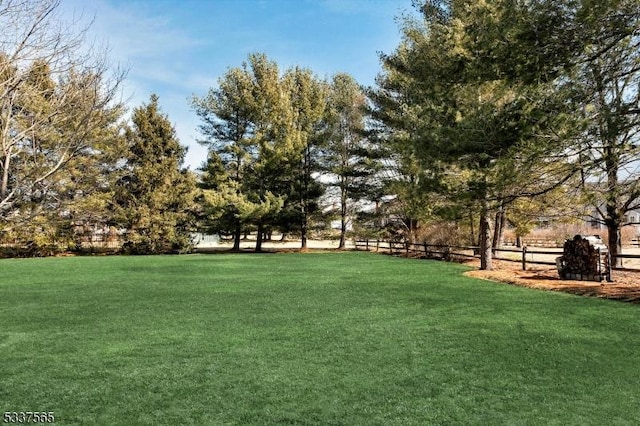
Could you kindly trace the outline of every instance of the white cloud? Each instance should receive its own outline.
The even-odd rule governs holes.
[[[148,102],[150,93],[159,94],[161,107],[174,125],[181,143],[188,146],[187,164],[196,169],[206,157],[206,149],[197,144],[199,119],[189,107],[188,98],[193,94],[204,95],[208,89],[217,85],[217,80],[229,66],[239,66],[249,52],[264,52],[284,69],[294,65],[310,66],[320,77],[328,77],[338,71],[348,71],[364,84],[370,83],[378,68],[376,51],[392,49],[397,39],[393,17],[409,4],[410,0],[306,0],[309,7],[285,6],[289,2],[275,2],[280,6],[274,10],[273,0],[257,0],[245,3],[237,0],[194,1],[185,3],[113,0],[62,0],[63,13],[70,17],[81,12],[88,23],[95,16],[88,36],[110,47],[110,61],[129,69],[129,74],[123,85],[123,97],[131,109]],[[349,26],[336,27],[343,17],[351,14],[368,17],[362,35]]]
[[[66,0],[62,5],[66,14],[82,14],[87,21],[95,16],[90,33],[95,35],[98,40],[105,40],[111,48],[113,59],[123,62],[135,60],[163,57],[200,45],[199,41],[191,37],[188,33],[173,26],[170,17],[153,15],[144,7],[145,3],[118,4],[118,6],[104,0],[95,0],[89,3],[82,0]]]
[[[160,106],[174,126],[181,143],[189,148],[185,163],[193,169],[199,166],[206,157],[206,149],[195,142],[198,122],[197,116],[189,109],[187,97],[194,92],[204,92],[216,80],[199,74],[190,67],[188,55],[191,50],[202,47],[203,43],[191,36],[188,32],[172,22],[170,17],[153,14],[144,2],[132,3],[112,2],[108,0],[96,0],[88,3],[83,0],[64,0],[61,5],[61,13],[69,20],[77,20],[80,15],[82,20],[91,25],[88,35],[89,40],[95,40],[95,44],[108,46],[110,60],[117,66],[129,69],[128,75],[122,86],[123,100],[129,105],[129,113],[134,108],[148,102],[150,94],[155,93],[160,96]]]

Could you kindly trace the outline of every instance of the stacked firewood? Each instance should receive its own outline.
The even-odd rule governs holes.
[[[604,251],[598,249],[592,242],[580,235],[576,235],[573,239],[567,240],[564,244],[564,253],[560,259],[561,263],[558,268],[562,278],[573,279],[578,279],[601,280],[604,274],[608,275],[608,253],[605,246]]]

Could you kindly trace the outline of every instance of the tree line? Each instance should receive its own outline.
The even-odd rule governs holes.
[[[195,176],[180,167],[186,150],[178,142],[168,119],[159,112],[157,97],[152,96],[148,104],[134,109],[130,120],[124,119],[125,105],[119,98],[126,71],[111,67],[105,51],[86,43],[88,27],[61,19],[59,0],[8,0],[0,3],[0,105],[0,239],[6,255],[46,255],[69,249],[80,249],[84,238],[98,227],[125,230],[122,249],[130,253],[164,252],[179,250],[186,245],[185,232],[193,227]]]
[[[620,233],[625,213],[639,207],[638,157],[640,121],[640,4],[635,0],[608,0],[597,2],[574,0],[498,0],[490,2],[457,0],[429,0],[415,3],[420,17],[406,20],[402,26],[403,40],[395,51],[382,56],[383,70],[374,89],[369,92],[373,104],[372,113],[385,135],[385,142],[390,148],[400,184],[396,192],[414,218],[423,221],[440,217],[472,228],[477,219],[482,269],[491,269],[492,251],[507,220],[522,227],[549,210],[567,214],[567,207],[584,206],[573,213],[582,216],[590,214],[589,206],[598,211],[594,218],[607,225],[610,254],[618,254],[621,249]]]
[[[251,54],[241,67],[231,68],[205,96],[194,96],[191,102],[202,123],[199,130],[204,137],[201,142],[209,147],[209,155],[201,176],[203,220],[211,231],[233,234],[234,249],[238,249],[243,231],[248,225],[255,228],[257,235],[256,250],[260,250],[263,237],[275,229],[285,234],[294,232],[301,237],[301,248],[306,248],[311,218],[322,220],[319,201],[328,186],[336,188],[335,201],[341,224],[339,248],[344,248],[350,205],[373,191],[378,164],[373,144],[369,143],[365,133],[365,115],[366,99],[361,88],[351,76],[343,73],[337,74],[329,81],[320,80],[311,70],[297,67],[281,72],[277,64],[262,54]]]
[[[620,251],[624,213],[639,207],[640,189],[637,178],[640,83],[640,6],[636,0],[500,0],[489,2],[462,0],[414,1],[416,13],[401,20],[402,39],[395,51],[381,54],[382,67],[374,87],[365,88],[344,72],[322,80],[306,67],[281,68],[264,54],[253,53],[239,66],[230,68],[206,94],[192,96],[188,101],[201,122],[199,142],[208,147],[208,156],[196,173],[184,168],[185,151],[154,94],[125,120],[125,107],[116,97],[125,73],[108,74],[105,58],[77,54],[86,29],[71,34],[45,22],[56,22],[57,0],[14,0],[0,4],[0,16],[4,29],[0,66],[0,159],[2,174],[0,190],[0,239],[38,252],[53,246],[82,247],[82,237],[99,226],[119,232],[123,251],[131,253],[164,253],[190,250],[190,233],[197,230],[231,236],[236,250],[246,232],[256,233],[256,251],[273,232],[299,235],[303,249],[312,228],[336,218],[340,223],[340,248],[345,245],[349,222],[358,219],[364,231],[380,234],[386,221],[402,228],[407,239],[416,240],[419,228],[434,222],[453,230],[468,229],[470,242],[481,245],[481,268],[492,269],[491,254],[507,222],[525,234],[541,213],[588,215],[574,206],[592,206],[608,229],[610,250],[614,255]]]
[[[261,250],[262,238],[276,231],[300,236],[304,249],[311,224],[333,218],[320,208],[320,200],[328,187],[336,188],[338,204],[329,213],[342,218],[341,247],[345,246],[349,206],[367,187],[367,177],[375,172],[375,162],[370,161],[364,128],[365,95],[355,80],[347,74],[337,74],[328,81],[319,79],[311,70],[298,67],[283,71],[263,54],[251,54],[240,67],[231,68],[205,96],[194,96],[188,101],[202,121],[200,142],[209,147],[209,154],[199,171],[193,172],[184,167],[185,148],[180,142],[156,95],[127,115],[125,105],[117,98],[126,72],[110,73],[106,57],[86,53],[86,27],[70,31],[75,24],[60,19],[58,0],[14,0],[0,4],[0,19],[7,32],[2,35],[3,52],[0,56],[0,108],[2,185],[0,189],[0,239],[9,255],[46,255],[61,250],[79,250],[98,231],[119,241],[122,253],[168,253],[189,251],[192,232],[201,231],[233,236],[235,249],[239,249],[240,237],[249,231],[258,233],[257,250]]]

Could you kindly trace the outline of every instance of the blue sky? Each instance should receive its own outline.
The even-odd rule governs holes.
[[[413,11],[410,0],[99,0],[62,0],[62,8],[65,15],[82,14],[85,19],[94,19],[89,36],[99,44],[104,43],[110,47],[110,60],[129,69],[123,95],[131,108],[148,101],[150,93],[159,94],[161,107],[174,125],[181,143],[189,147],[186,162],[193,170],[206,158],[206,150],[196,143],[198,118],[190,109],[187,99],[193,94],[204,95],[230,67],[240,66],[250,52],[261,52],[277,62],[282,69],[297,65],[310,68],[322,79],[338,72],[348,72],[364,85],[373,85],[380,66],[377,52],[391,52],[400,42],[399,26],[396,18]]]

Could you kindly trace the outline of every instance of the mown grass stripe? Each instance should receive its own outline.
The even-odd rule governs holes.
[[[311,254],[217,255],[25,259],[0,261],[0,410],[5,411],[54,411],[60,424],[427,424],[640,424],[640,371],[640,312],[635,305],[520,288],[462,277],[462,266],[437,262],[409,260],[364,253],[323,253]]]

